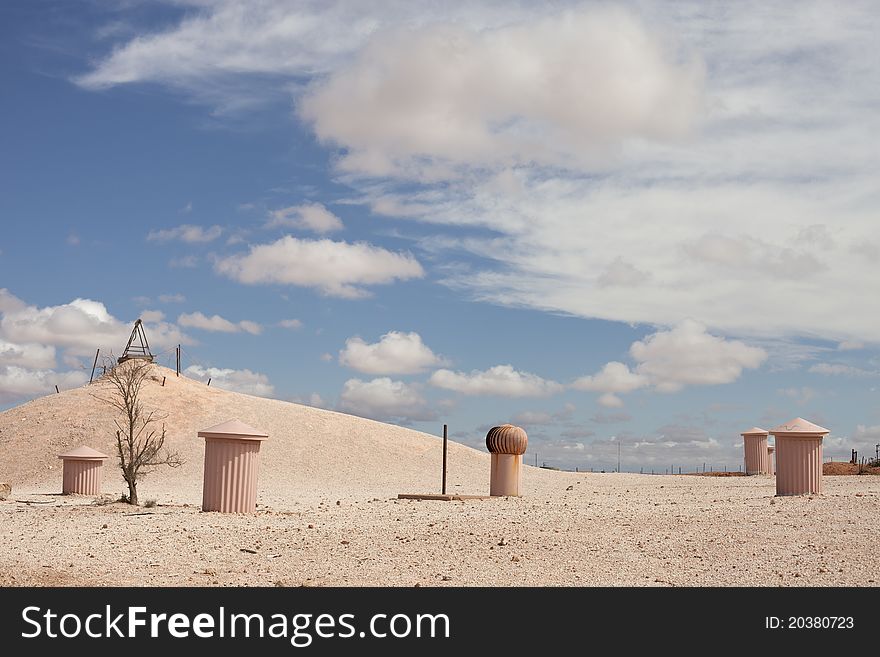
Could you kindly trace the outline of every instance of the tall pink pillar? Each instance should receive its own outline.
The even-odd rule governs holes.
[[[101,490],[104,461],[110,458],[104,454],[86,446],[81,446],[58,456],[63,462],[62,487],[63,494],[77,494],[97,496],[101,494]]]
[[[259,455],[261,443],[268,438],[268,434],[253,428],[238,420],[231,420],[198,432],[198,436],[205,438],[205,450],[202,510],[229,513],[251,513],[255,511],[259,465]]]
[[[527,447],[527,434],[522,428],[508,424],[491,428],[486,437],[486,445],[491,454],[490,491],[490,496],[519,496],[520,481],[522,465],[522,456],[525,452]]]
[[[823,488],[822,475],[822,440],[830,431],[801,418],[797,418],[770,431],[776,439],[776,483],[777,495],[791,495],[820,494]]]
[[[745,471],[747,475],[764,474],[770,474],[771,472],[768,455],[768,438],[769,432],[760,428],[754,427],[742,433],[744,450]]]
[[[768,474],[775,475],[776,471],[775,462],[775,446],[768,445],[767,449],[768,453],[768,463],[770,470]]]

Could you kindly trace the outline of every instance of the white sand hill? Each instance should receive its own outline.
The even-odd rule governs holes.
[[[152,498],[165,501],[200,503],[205,440],[197,437],[198,430],[235,418],[270,434],[261,451],[259,503],[275,506],[331,493],[356,492],[365,496],[385,496],[402,492],[439,492],[443,440],[410,429],[302,405],[226,391],[182,376],[167,368],[155,365],[141,395],[146,409],[156,409],[166,415],[167,445],[179,451],[187,463],[176,469],[161,467],[148,475],[138,487],[141,500]],[[98,381],[88,386],[53,394],[0,413],[0,480],[46,492],[59,489],[61,464],[57,455],[84,444],[114,456],[114,410],[96,398],[110,392]],[[448,490],[487,495],[489,455],[450,440]],[[105,467],[104,491],[121,493],[126,488],[112,458]]]

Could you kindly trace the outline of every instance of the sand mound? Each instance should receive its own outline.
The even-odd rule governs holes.
[[[262,446],[259,502],[288,504],[300,497],[314,498],[337,494],[386,495],[402,492],[431,492],[439,489],[442,442],[439,438],[409,429],[321,409],[225,391],[182,376],[155,364],[152,375],[141,393],[144,406],[166,414],[167,444],[180,452],[187,462],[178,469],[160,468],[149,474],[139,486],[140,499],[200,503],[203,468],[204,440],[197,437],[197,431],[233,418],[267,431],[270,437]],[[57,454],[84,444],[114,456],[114,410],[95,397],[107,393],[102,381],[44,397],[0,413],[0,481],[9,481],[18,490],[60,491],[61,467]],[[451,441],[449,447],[449,492],[484,494],[488,488],[489,455]],[[121,493],[124,489],[114,458],[106,464],[104,492]]]
[[[823,464],[823,475],[856,475],[861,474],[880,475],[880,467],[861,466],[857,464],[853,464],[849,462],[829,462]]]

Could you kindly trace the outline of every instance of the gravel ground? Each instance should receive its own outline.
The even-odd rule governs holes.
[[[43,503],[0,501],[0,585],[367,586],[541,586],[564,585],[706,586],[727,585],[770,586],[877,586],[876,550],[880,542],[880,482],[874,477],[841,476],[825,478],[826,492],[823,496],[777,498],[772,477],[715,478],[611,474],[535,473],[527,468],[524,497],[446,502],[363,497],[349,490],[282,507],[259,507],[256,514],[239,516],[200,512],[198,505],[161,505],[149,510],[121,504],[96,505],[91,498],[16,494],[17,499]]]

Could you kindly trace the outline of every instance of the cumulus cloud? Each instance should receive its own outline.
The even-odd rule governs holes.
[[[602,370],[595,375],[582,377],[574,381],[570,387],[579,390],[597,391],[608,393],[627,393],[648,385],[649,381],[646,376],[632,372],[627,365],[616,361],[612,361],[603,366]]]
[[[212,332],[238,333],[243,331],[255,335],[259,335],[262,331],[262,327],[255,322],[248,320],[243,320],[235,323],[215,314],[209,317],[200,312],[184,313],[178,317],[178,324],[185,327],[195,328]]]
[[[206,367],[192,365],[184,369],[183,373],[192,378],[206,381],[210,378],[212,387],[217,387],[225,390],[263,397],[272,397],[274,393],[274,387],[266,375],[246,369],[239,370],[226,368]]]
[[[473,370],[469,373],[441,369],[434,372],[428,382],[436,387],[454,391],[469,395],[490,395],[506,397],[546,397],[562,391],[564,386],[554,381],[545,379],[535,374],[517,371],[510,365],[497,365],[484,371]]]
[[[273,210],[269,212],[270,219],[266,224],[266,228],[286,227],[306,229],[316,233],[323,234],[344,229],[341,219],[331,212],[323,205],[319,203],[311,203]]]
[[[133,322],[123,322],[112,316],[102,302],[78,298],[68,303],[55,306],[38,307],[27,304],[13,295],[7,289],[0,289],[0,338],[6,343],[18,345],[20,349],[35,349],[31,345],[51,346],[64,349],[68,354],[78,357],[93,356],[96,348],[100,348],[103,353],[120,352],[125,345],[132,329]],[[160,349],[180,343],[189,344],[190,340],[173,325],[161,321],[147,323],[146,329],[151,345]]]
[[[205,227],[188,224],[184,224],[171,228],[150,231],[147,236],[148,241],[166,242],[174,240],[189,243],[205,243],[215,240],[221,236],[223,232],[223,228],[216,225]]]
[[[339,410],[376,420],[408,422],[435,419],[437,413],[430,409],[416,385],[393,380],[387,377],[382,377],[366,381],[358,379],[350,379],[345,382],[340,398]]]
[[[163,312],[158,310],[144,310],[139,314],[142,321],[146,323],[151,323],[160,322],[164,320],[165,316]]]
[[[129,338],[133,323],[122,322],[111,315],[102,302],[86,299],[75,299],[68,303],[55,306],[37,307],[24,302],[5,289],[0,289],[0,401],[9,401],[48,392],[56,385],[63,389],[78,386],[88,378],[84,373],[98,348],[105,354],[120,353]],[[191,344],[190,340],[175,325],[164,322],[158,313],[148,311],[143,314],[147,335],[154,352],[175,344]],[[69,371],[57,371],[57,360],[59,356],[65,366],[73,369]]]
[[[377,343],[368,343],[356,336],[346,340],[345,348],[339,351],[339,364],[369,374],[412,374],[421,372],[430,367],[445,364],[446,360],[435,354],[422,340],[421,336],[415,332],[406,333],[397,331],[391,331],[381,336]]]
[[[158,296],[158,300],[163,303],[182,303],[186,301],[186,297],[178,292],[173,294],[161,294]]]
[[[692,320],[686,320],[671,329],[654,333],[644,340],[633,343],[630,348],[630,354],[637,363],[636,372],[648,378],[659,392],[675,392],[687,385],[716,385],[730,383],[738,379],[744,369],[758,368],[767,359],[767,353],[761,348],[749,346],[738,340],[729,340],[709,334],[704,325]]]
[[[692,320],[686,320],[671,329],[658,331],[632,344],[629,351],[636,364],[633,369],[621,362],[613,361],[606,364],[597,374],[578,378],[569,387],[578,390],[601,392],[597,403],[608,408],[619,408],[625,404],[619,395],[650,386],[660,392],[677,392],[687,385],[716,385],[730,383],[738,379],[744,369],[753,369],[761,365],[768,357],[763,349],[747,345],[739,341],[726,339],[709,334],[703,325]]]
[[[26,368],[41,369],[54,368],[56,361],[56,352],[54,346],[32,343],[18,344],[7,342],[0,338],[0,365],[9,366],[18,366]]]
[[[460,24],[437,24],[418,29],[389,30],[376,35],[358,54],[354,61],[317,83],[300,104],[301,116],[312,123],[319,138],[346,148],[341,168],[363,174],[407,176],[424,172],[424,157],[433,157],[433,166],[495,167],[528,164],[566,165],[592,163],[623,139],[637,137],[651,140],[681,137],[689,131],[700,109],[703,70],[697,60],[684,60],[632,15],[616,9],[575,10],[522,23],[479,31]]]
[[[286,319],[278,322],[278,326],[285,328],[294,330],[302,328],[303,324],[302,320],[294,319]]]
[[[346,298],[360,298],[369,294],[362,286],[384,284],[395,281],[424,277],[424,270],[411,254],[391,252],[383,248],[364,243],[335,242],[327,239],[307,240],[286,236],[272,243],[252,246],[248,254],[218,259],[214,265],[217,272],[244,284],[285,284],[316,288],[325,295]]]
[[[597,401],[601,406],[609,408],[621,408],[625,405],[622,399],[617,395],[613,393],[605,393],[600,395]]]
[[[0,402],[9,402],[24,398],[44,395],[54,393],[54,387],[57,385],[61,391],[81,386],[87,381],[88,377],[84,371],[76,371],[58,372],[50,370],[36,369],[28,369],[12,365],[8,366],[0,365]]]

